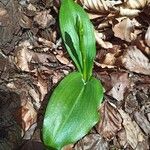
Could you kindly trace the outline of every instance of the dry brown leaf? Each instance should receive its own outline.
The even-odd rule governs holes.
[[[135,122],[131,120],[130,116],[121,109],[118,110],[123,120],[123,123],[122,123],[124,127],[125,128],[127,141],[133,149],[136,149],[139,143],[141,143],[145,141],[145,140],[144,136],[139,127]]]
[[[145,36],[145,40],[146,44],[150,47],[150,26],[149,26],[146,32]]]
[[[146,135],[150,135],[150,123],[144,115],[140,112],[137,112],[137,110],[134,114],[135,121],[137,122],[137,123],[145,133]]]
[[[64,146],[61,150],[73,150],[73,144],[69,144],[71,145]]]
[[[130,92],[125,98],[125,103],[124,108],[125,106],[125,111],[130,114],[134,113],[134,110],[135,112],[138,108],[138,104],[139,106],[137,99],[136,100],[136,95],[134,93]]]
[[[30,52],[32,57],[31,61],[32,63],[36,63],[41,64],[45,66],[51,66],[50,61],[52,63],[56,63],[56,61],[57,61],[55,57],[52,53],[48,54],[43,52],[44,53]]]
[[[110,140],[111,139],[116,135],[118,131],[122,129],[122,124],[121,126],[122,120],[122,119],[116,108],[113,107],[109,102],[105,101],[102,105],[100,110],[101,114],[101,119],[100,123],[97,126],[97,131],[105,138]]]
[[[95,61],[94,60],[95,65],[99,66],[97,67],[106,68],[111,68],[109,69],[114,68],[116,67],[112,65],[110,65],[99,63]]]
[[[110,149],[108,147],[108,143],[98,134],[91,134],[87,135],[77,143],[73,149],[74,150],[106,150]]]
[[[51,48],[55,47],[55,44],[54,43],[50,41],[40,37],[39,39],[38,37],[38,41],[42,43],[43,45],[48,47]]]
[[[61,73],[57,72],[55,72],[52,79],[52,83],[54,84],[58,83],[58,82],[63,76]]]
[[[120,4],[123,2],[120,0],[115,1],[113,0],[114,1],[99,0],[77,0],[80,1],[84,8],[85,8],[94,12],[105,13],[106,13],[111,9],[109,8],[113,8],[116,6],[114,5]]]
[[[30,62],[32,58],[31,52],[29,52],[28,47],[31,46],[29,42],[27,41],[23,41],[25,42],[20,43],[18,47],[16,49],[15,54],[16,52],[15,58],[15,62],[17,67],[23,71],[27,71],[31,70],[29,68],[28,62]]]
[[[122,62],[125,68],[133,72],[139,73],[147,75],[150,75],[150,63],[148,58],[135,46],[132,46],[128,48],[126,52],[122,58]]]
[[[52,17],[53,16],[49,14],[50,11],[45,10],[47,11],[42,11],[37,13],[37,14],[34,18],[34,22],[35,22],[43,29],[47,28],[51,25],[55,23],[55,19]]]
[[[48,91],[48,84],[47,80],[44,80],[39,74],[38,76],[38,80],[37,87],[39,88],[40,96],[40,101],[44,101],[43,100]]]
[[[124,94],[126,91],[127,87],[129,87],[129,81],[130,83],[128,76],[128,74],[126,73],[112,73],[111,75],[110,73],[111,81],[111,85],[112,89],[106,94],[110,95],[117,100],[120,101],[124,99]]]
[[[133,17],[138,16],[141,11],[137,9],[132,9],[120,7],[119,10],[120,15],[123,16]]]
[[[117,137],[119,143],[121,147],[123,147],[125,149],[127,145],[127,141],[125,129],[124,128],[118,132]]]
[[[133,9],[137,9],[142,8],[146,5],[149,0],[126,0],[125,4],[124,2],[125,7]]]
[[[29,29],[32,27],[32,21],[29,17],[22,13],[20,16],[19,20],[19,24],[22,28]]]
[[[128,19],[130,18],[126,18],[124,19],[120,22],[113,26],[115,27],[111,28],[113,29],[114,35],[114,36],[119,38],[128,42],[132,42],[130,41],[135,40],[136,36],[133,32],[134,32],[134,25],[132,21],[133,20]]]
[[[113,47],[112,43],[109,42],[107,41],[102,40],[106,38],[104,34],[100,33],[99,34],[96,30],[95,32],[95,37],[98,44],[102,47],[106,49],[111,48]]]
[[[103,62],[104,64],[109,65],[114,65],[116,60],[115,55],[116,54],[108,53],[107,53]]]
[[[17,120],[18,124],[20,124],[20,125],[23,130],[23,131],[27,131],[30,127],[30,126],[36,122],[37,117],[37,113],[33,106],[33,104],[31,102],[27,101],[26,104],[17,109],[15,113],[15,116]]]
[[[69,60],[65,57],[60,55],[56,55],[56,57],[60,63],[64,64],[65,65],[69,64]]]

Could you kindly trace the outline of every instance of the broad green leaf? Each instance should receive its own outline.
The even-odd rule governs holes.
[[[45,145],[59,150],[65,145],[76,142],[78,140],[84,136],[97,122],[99,120],[98,109],[102,100],[103,94],[103,90],[101,85],[99,81],[93,77],[85,84],[83,82],[81,73],[77,72],[74,72],[64,78],[54,91],[51,97],[47,107],[44,119],[43,128],[43,140]]]
[[[79,72],[81,72],[85,81],[89,80],[92,74],[93,63],[93,59],[95,58],[96,51],[95,44],[95,40],[93,26],[88,17],[86,13],[83,9],[82,7],[81,7],[72,0],[62,0],[59,16],[60,27],[63,39],[68,52],[73,60]]]

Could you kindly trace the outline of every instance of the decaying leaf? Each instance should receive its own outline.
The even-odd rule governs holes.
[[[38,24],[40,28],[41,27],[43,29],[47,28],[51,25],[55,23],[55,19],[49,14],[49,11],[40,11],[42,12],[38,12],[36,16],[34,18],[34,22]]]
[[[59,55],[56,55],[56,57],[59,61],[60,62],[65,65],[69,64],[69,60],[63,56]]]
[[[137,108],[138,110],[138,102],[135,95],[133,93],[129,93],[125,98],[125,104],[124,108],[125,106],[125,111],[130,114],[131,114],[135,111],[136,111]]]
[[[32,21],[29,17],[22,13],[20,16],[19,23],[19,25],[23,28],[28,29],[32,27]]]
[[[29,41],[24,41],[20,43],[17,47],[14,54],[15,59],[15,63],[18,69],[22,70],[23,71],[29,72],[34,70],[36,67],[37,69],[36,65],[34,69],[33,65],[31,68],[30,66],[31,62],[33,64],[38,64],[40,67],[40,65],[47,66],[51,66],[51,63],[56,63],[56,61],[57,61],[55,56],[51,53],[52,54],[43,53],[45,52],[41,53],[35,52],[31,50],[32,48],[32,46]]]
[[[136,121],[138,125],[142,128],[146,135],[150,135],[150,123],[144,115],[140,112],[137,112],[137,110],[134,114],[135,121]]]
[[[95,37],[98,44],[102,47],[106,49],[111,48],[113,47],[112,43],[111,43],[107,41],[102,40],[104,39],[104,35],[101,33],[99,33],[95,31]]]
[[[19,45],[16,50],[15,62],[17,67],[23,71],[29,71],[28,61],[29,62],[30,62],[32,58],[32,56],[30,52],[28,50],[29,45],[30,47],[30,43],[27,41],[25,41],[20,44]]]
[[[122,119],[116,108],[113,107],[109,102],[105,101],[102,105],[100,110],[101,114],[101,119],[100,123],[97,126],[97,131],[105,138],[110,140],[111,139],[116,135],[118,131],[122,129],[122,124],[121,126],[122,120]]]
[[[73,149],[74,150],[107,150],[109,149],[108,144],[99,134],[90,134],[88,135],[87,135],[77,143]]]
[[[117,100],[120,101],[124,99],[124,94],[126,91],[127,87],[129,87],[129,84],[130,82],[128,78],[128,74],[126,73],[113,73],[109,76],[111,76],[111,83],[112,89],[106,94],[110,95]]]
[[[132,121],[129,115],[126,113],[121,109],[118,110],[120,114],[123,119],[123,123],[122,123],[125,129],[126,133],[127,141],[133,149],[136,149],[139,143],[141,143],[145,141],[145,139],[144,135],[141,131],[137,124],[136,125],[135,121]]]
[[[150,47],[150,26],[149,26],[146,32],[145,36],[145,40],[146,44]]]
[[[147,75],[150,75],[150,63],[148,58],[135,46],[130,46],[127,50],[126,52],[122,58],[122,62],[125,68],[133,72],[139,73]]]
[[[112,29],[113,29],[114,35],[115,36],[119,38],[128,42],[130,42],[136,38],[136,35],[132,32],[134,32],[134,25],[132,21],[133,20],[128,19],[130,18],[126,18],[124,19],[120,22],[115,25]]]
[[[31,125],[35,123],[37,118],[35,117],[37,117],[37,113],[33,107],[32,103],[27,101],[26,105],[22,106],[16,110],[16,114],[17,118],[16,116],[18,122],[21,126],[24,131],[27,131],[30,127]]]

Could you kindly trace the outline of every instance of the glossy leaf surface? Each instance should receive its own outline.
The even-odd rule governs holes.
[[[96,79],[92,77],[87,83],[88,84],[84,84],[81,73],[75,72],[69,75],[63,80],[61,82],[56,88],[53,93],[48,104],[45,115],[44,119],[43,128],[43,140],[45,145],[49,147],[52,147],[59,150],[60,149],[65,145],[75,142],[81,138],[96,124],[99,119],[98,111],[97,111],[100,104],[102,100],[103,94],[103,90],[101,85],[99,81]]]
[[[93,26],[90,21],[86,13],[83,9],[82,7],[81,7],[72,0],[62,0],[62,2],[59,15],[60,27],[62,35],[65,45],[79,72],[81,72],[83,76],[83,79],[86,81],[91,77],[92,73],[93,64],[93,60],[95,57],[96,51],[95,44],[95,40]]]

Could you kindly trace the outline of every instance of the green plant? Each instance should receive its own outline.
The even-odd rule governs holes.
[[[81,138],[98,122],[99,118],[98,109],[101,103],[103,96],[103,90],[102,86],[99,81],[92,76],[93,61],[96,55],[96,51],[94,33],[93,27],[85,11],[77,4],[72,0],[62,0],[59,16],[60,27],[64,43],[68,52],[75,64],[78,70],[78,72],[71,73],[61,81],[54,91],[51,97],[47,107],[44,119],[43,126],[43,140],[45,145],[50,148],[54,148],[60,150],[64,146],[71,143],[75,142]]]

